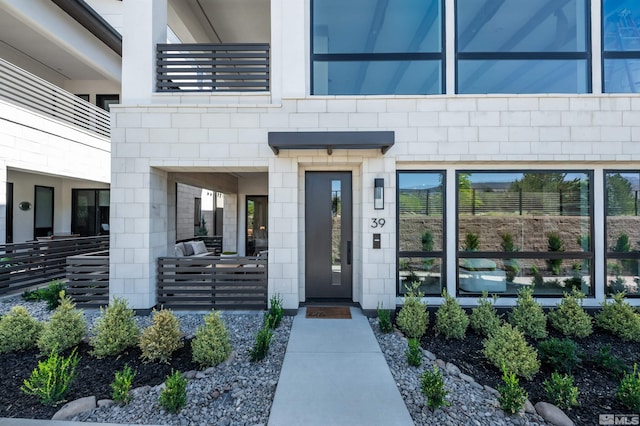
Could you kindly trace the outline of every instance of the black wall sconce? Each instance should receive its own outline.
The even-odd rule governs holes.
[[[384,209],[384,178],[374,178],[374,209],[379,210]]]

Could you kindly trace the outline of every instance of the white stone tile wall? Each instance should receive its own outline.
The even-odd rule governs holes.
[[[427,169],[450,170],[470,168],[508,169],[575,169],[640,168],[640,100],[632,95],[517,95],[479,95],[467,96],[313,97],[302,99],[284,99],[280,104],[188,105],[114,107],[114,184],[120,189],[111,193],[115,203],[132,202],[145,192],[150,167],[167,170],[223,172],[228,171],[269,171],[270,228],[269,281],[270,294],[280,293],[289,309],[304,299],[303,171],[317,169],[352,170],[359,183],[354,189],[354,241],[358,238],[358,269],[354,271],[354,299],[370,310],[380,303],[391,306],[395,300],[395,170],[400,169]],[[384,156],[373,150],[336,151],[329,157],[325,151],[283,151],[276,157],[267,145],[268,131],[324,131],[345,130],[391,130],[395,132],[395,145]],[[385,214],[388,219],[383,233],[383,249],[370,249],[372,233],[368,223],[375,212],[372,206],[372,187],[375,176],[385,178]],[[121,216],[120,206],[114,206],[116,223],[126,230],[133,217]],[[145,207],[137,213],[145,214]]]

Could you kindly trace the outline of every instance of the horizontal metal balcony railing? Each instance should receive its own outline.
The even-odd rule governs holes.
[[[157,92],[253,92],[270,90],[270,49],[269,44],[263,43],[253,44],[157,44]]]
[[[0,99],[10,102],[34,111],[60,120],[66,123],[89,131],[106,138],[110,138],[110,117],[109,113],[69,92],[34,75],[0,58]]]

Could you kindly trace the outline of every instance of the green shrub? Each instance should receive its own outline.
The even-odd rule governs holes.
[[[47,287],[42,288],[32,291],[27,290],[23,292],[22,297],[25,301],[45,301],[47,305],[48,310],[53,310],[59,305],[61,292],[66,290],[66,284],[59,280],[54,280],[47,285]]]
[[[271,297],[270,302],[270,306],[265,316],[265,323],[268,324],[271,329],[276,329],[280,324],[284,314],[283,301],[280,295],[276,294]]]
[[[552,232],[547,234],[548,246],[548,252],[564,252],[565,250],[564,242],[562,240],[560,236],[557,232]],[[550,271],[555,275],[560,275],[561,271],[561,267],[563,259],[547,259],[546,262]]]
[[[49,321],[45,323],[42,331],[38,339],[37,345],[43,355],[53,350],[61,352],[79,344],[85,335],[87,330],[83,312],[75,308],[75,304],[69,297],[65,297],[63,292],[61,292],[60,303],[51,316]]]
[[[550,379],[546,379],[543,384],[546,394],[550,402],[561,409],[569,409],[573,406],[579,406],[577,399],[579,394],[578,388],[574,384],[574,378],[570,375],[553,372]]]
[[[406,355],[408,364],[415,367],[419,367],[422,362],[422,355],[419,340],[415,338],[407,339],[408,344],[408,348],[405,353]]]
[[[524,335],[536,339],[544,338],[548,335],[546,327],[547,318],[541,306],[533,298],[533,288],[529,287],[523,287],[518,293],[516,305],[512,310],[509,316],[509,321],[513,326],[518,328]]]
[[[463,250],[466,251],[477,251],[479,247],[479,237],[475,234],[470,232],[465,234],[464,246]]]
[[[409,338],[419,338],[423,336],[426,330],[429,320],[429,314],[426,306],[421,300],[422,294],[419,290],[419,283],[414,283],[407,288],[407,292],[404,299],[404,303],[398,314],[396,322],[401,331]]]
[[[100,309],[100,316],[97,320],[94,326],[94,335],[90,338],[90,343],[93,348],[92,355],[101,358],[108,356],[118,355],[126,349],[137,345],[140,331],[135,321],[133,309],[128,308],[127,303],[124,299],[114,298],[106,309]]]
[[[32,317],[30,313],[22,306],[14,306],[11,311],[0,319],[0,353],[4,353],[16,351],[28,350],[36,347],[37,340],[43,328],[42,324]]]
[[[506,368],[507,370],[527,379],[532,378],[534,374],[538,372],[540,367],[540,363],[536,350],[527,343],[521,331],[507,323],[505,323],[493,332],[488,338],[483,341],[483,355],[498,369]]]
[[[625,373],[617,390],[616,396],[621,402],[625,406],[635,413],[640,412],[640,372],[636,370],[638,365],[634,364],[633,373]]]
[[[580,290],[575,290],[571,293],[565,293],[563,298],[557,308],[551,311],[548,315],[550,325],[554,328],[562,333],[566,336],[574,336],[579,338],[583,338],[592,334],[593,329],[591,316],[585,312],[582,306],[582,302],[584,298],[584,294]]]
[[[571,373],[581,362],[581,360],[578,353],[579,349],[576,343],[569,338],[559,339],[555,337],[541,342],[538,345],[538,351],[540,359],[543,363],[548,365],[555,371],[566,373]]]
[[[171,375],[167,376],[164,389],[161,392],[159,399],[159,404],[167,411],[174,414],[178,413],[186,404],[186,393],[187,379],[178,371],[173,371]]]
[[[259,361],[265,358],[268,353],[269,348],[270,344],[273,334],[267,325],[256,332],[254,344],[250,352],[250,360],[254,362]]]
[[[528,397],[527,393],[519,384],[519,380],[514,372],[507,372],[506,368],[503,367],[503,373],[502,377],[503,383],[498,388],[499,395],[498,400],[503,411],[508,414],[514,414],[520,411],[523,407]]]
[[[623,292],[612,295],[612,303],[603,302],[601,311],[595,316],[596,324],[603,329],[608,331],[626,341],[640,341],[640,316],[625,300]]]
[[[76,369],[79,359],[74,348],[68,357],[61,356],[55,348],[54,348],[46,360],[38,362],[38,367],[34,369],[29,379],[25,379],[20,389],[26,394],[35,396],[39,398],[42,404],[47,405],[55,405],[62,401],[76,375]]]
[[[139,347],[141,351],[141,358],[147,362],[156,361],[164,363],[169,363],[172,353],[183,346],[179,325],[179,321],[171,310],[163,309],[159,311],[154,311],[153,320],[153,324],[142,331],[139,341]]]
[[[383,308],[382,306],[378,305],[377,310],[378,324],[379,328],[382,333],[388,333],[394,330],[391,321],[391,315],[390,311]]]
[[[224,323],[221,318],[219,312],[213,311],[204,318],[204,325],[198,328],[191,343],[193,361],[203,367],[207,367],[217,365],[227,359],[232,350],[229,335]]]
[[[598,352],[595,357],[594,360],[595,363],[604,369],[613,373],[618,376],[621,376],[625,373],[629,371],[629,369],[623,360],[611,353],[611,344],[606,344],[598,348]]]
[[[460,306],[457,300],[451,296],[444,290],[442,294],[445,302],[437,309],[436,313],[435,328],[436,332],[444,334],[447,339],[450,338],[463,339],[470,321],[466,313]]]
[[[520,270],[518,262],[516,259],[504,259],[503,263],[506,275],[507,282],[513,282]],[[518,252],[519,250],[516,246],[513,240],[513,235],[510,233],[505,233],[500,235],[502,240],[501,247],[504,252]]]
[[[132,370],[129,365],[125,364],[124,368],[120,371],[116,371],[114,381],[110,385],[112,392],[112,399],[117,403],[121,405],[125,405],[131,401],[132,397],[130,392],[133,379],[135,376],[136,372]]]
[[[469,318],[471,327],[478,333],[484,336],[487,336],[501,325],[501,319],[493,305],[497,299],[497,295],[493,297],[493,303],[489,300],[487,291],[483,291],[482,297],[478,299],[478,307],[473,308]]]
[[[444,381],[442,375],[437,366],[434,365],[432,371],[425,370],[420,377],[421,385],[421,390],[423,394],[427,399],[427,406],[432,410],[449,405],[449,403],[444,399],[448,393],[444,387]]]

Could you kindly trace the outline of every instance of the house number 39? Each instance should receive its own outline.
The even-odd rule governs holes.
[[[371,228],[381,228],[385,226],[386,220],[383,218],[372,218]]]

